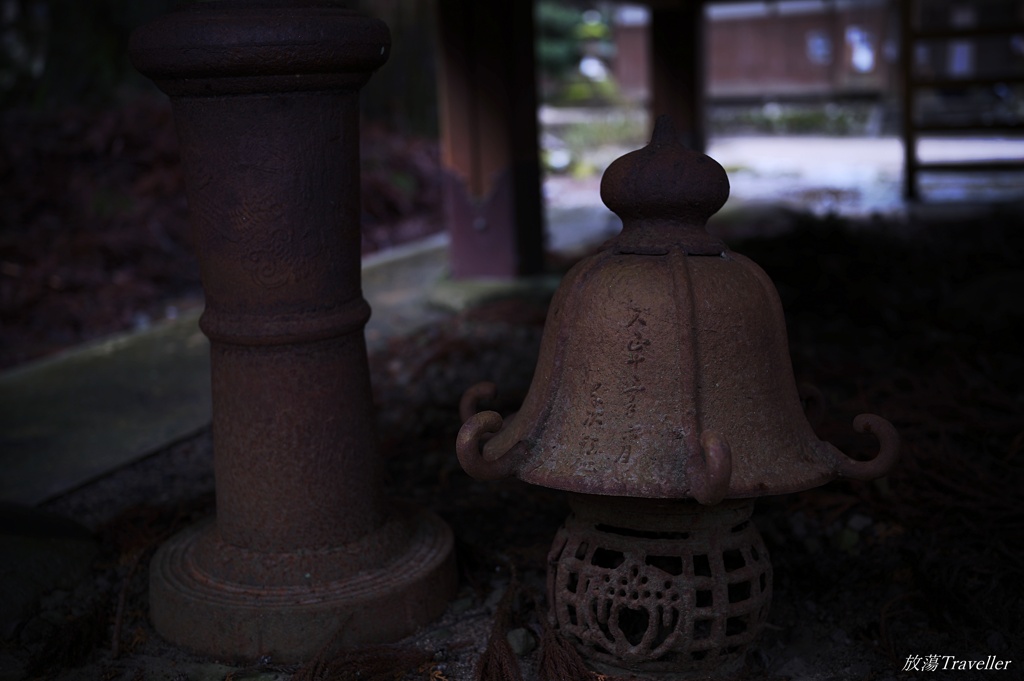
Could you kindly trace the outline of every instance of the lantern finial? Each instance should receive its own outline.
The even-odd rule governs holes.
[[[663,115],[658,119],[649,144],[614,161],[605,172],[601,185],[601,197],[605,204],[623,220],[623,232],[614,241],[616,250],[621,253],[661,254],[674,247],[693,255],[717,255],[725,250],[724,243],[706,232],[704,227],[708,219],[723,206],[729,195],[729,180],[722,166],[708,156],[689,149],[682,142],[669,116]]]

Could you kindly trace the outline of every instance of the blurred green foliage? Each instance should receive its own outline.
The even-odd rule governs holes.
[[[131,66],[126,53],[129,36],[133,28],[168,11],[180,3],[176,0],[0,0],[0,108],[26,106],[45,108],[76,104],[95,105],[109,102],[126,86],[147,87],[146,82]]]
[[[711,133],[716,135],[761,134],[785,135],[792,134],[808,134],[842,136],[878,134],[872,132],[873,118],[877,113],[878,105],[870,102],[818,103],[791,103],[783,104],[770,102],[764,105],[728,106],[710,106],[708,110],[708,126]]]
[[[595,8],[593,3],[582,0],[539,0],[535,5],[536,49],[539,77],[539,93],[542,101],[556,105],[579,106],[619,104],[620,99],[616,83],[610,78],[590,78],[581,73],[580,66],[585,57],[608,57],[613,50],[608,18]]]
[[[536,44],[536,57],[542,77],[555,81],[563,80],[576,70],[582,54],[577,28],[582,24],[582,10],[578,7],[554,0],[540,0],[535,6]]]
[[[127,92],[154,89],[151,83],[132,68],[126,52],[132,29],[193,0],[0,0],[0,110],[21,107],[52,109],[74,105],[101,106],[115,102]],[[351,0],[348,4],[363,13],[383,19],[392,31],[392,51],[389,61],[369,82],[363,92],[362,107],[367,117],[399,130],[428,136],[437,134],[436,32],[433,27],[436,0]],[[593,6],[587,0],[538,0],[535,7],[538,70],[542,100],[566,104],[608,103],[617,97],[612,81],[592,81],[580,75],[579,66],[588,42],[607,39],[607,23],[585,23],[584,12]]]
[[[128,40],[134,28],[195,0],[0,0],[0,109],[27,107],[38,109],[58,109],[71,105],[102,106],[116,102],[124,93],[154,89],[153,85],[133,68],[127,56]],[[429,135],[437,132],[437,106],[433,20],[435,0],[351,0],[348,4],[362,13],[385,20],[392,32],[392,52],[388,63],[371,79],[361,98],[364,112],[370,118],[407,132]]]

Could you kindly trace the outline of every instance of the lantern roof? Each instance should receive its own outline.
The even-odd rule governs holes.
[[[529,483],[581,493],[650,498],[693,498],[703,503],[791,492],[820,485],[837,477],[872,478],[886,473],[898,454],[898,434],[888,421],[868,413],[857,417],[853,428],[877,435],[882,446],[871,462],[854,461],[813,433],[792,372],[781,303],[770,279],[754,262],[730,250],[704,228],[708,218],[724,204],[730,190],[726,173],[715,160],[684,147],[667,117],[661,117],[648,146],[620,157],[606,170],[601,187],[602,200],[623,219],[623,231],[567,273],[550,305],[535,376],[521,410],[506,420],[493,411],[470,415],[459,434],[458,453],[463,466],[474,477],[491,478],[514,475]]]

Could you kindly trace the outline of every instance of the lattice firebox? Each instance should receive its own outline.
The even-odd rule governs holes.
[[[751,518],[753,502],[728,503],[709,508],[690,502],[649,502],[641,505],[629,499],[627,509],[607,498],[573,496],[573,513],[559,532],[549,557],[548,598],[558,629],[608,673],[701,671],[737,667],[748,644],[757,637],[767,617],[772,594],[772,573],[768,553]]]

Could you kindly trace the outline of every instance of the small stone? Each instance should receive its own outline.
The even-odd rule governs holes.
[[[806,662],[801,657],[794,657],[784,662],[775,673],[781,676],[787,677],[798,678],[806,677],[810,676],[810,670]]]
[[[536,648],[536,641],[532,633],[527,628],[518,628],[508,631],[506,638],[513,652],[520,657],[527,655]]]
[[[755,648],[749,652],[746,657],[749,664],[753,665],[754,668],[763,671],[769,669],[771,663],[771,659],[765,651],[759,648]]]
[[[225,666],[219,663],[202,663],[195,665],[188,665],[186,669],[178,669],[174,662],[166,663],[156,663],[161,669],[162,674],[156,678],[175,680],[184,678],[190,681],[219,681],[225,678],[230,678],[232,674],[249,681],[279,681],[284,676],[279,673],[270,670],[258,671],[250,669],[246,671],[244,677],[239,673],[239,669]],[[147,669],[146,678],[150,678],[154,669]]]
[[[838,534],[834,536],[833,541],[834,545],[840,550],[847,553],[854,553],[858,548],[859,539],[859,534],[855,531],[849,528],[845,528]]]
[[[847,523],[848,528],[856,532],[861,532],[871,526],[874,522],[872,518],[862,514],[853,514],[849,519]]]
[[[441,627],[430,632],[431,638],[436,641],[451,641],[455,635],[455,630],[451,627]],[[436,663],[442,663],[446,659],[448,654],[445,648],[442,646],[435,649],[433,659]],[[444,664],[439,665],[444,667]]]
[[[484,603],[485,608],[492,610],[497,607],[498,604],[505,592],[507,585],[502,585],[489,594]]]
[[[450,610],[452,614],[460,614],[470,609],[473,604],[473,598],[469,596],[464,596],[452,602],[450,606]]]

